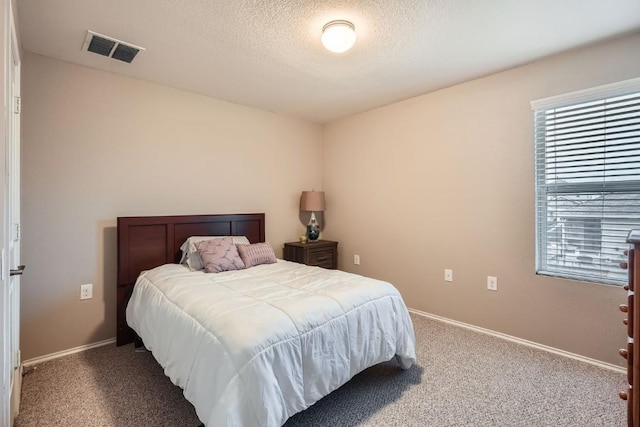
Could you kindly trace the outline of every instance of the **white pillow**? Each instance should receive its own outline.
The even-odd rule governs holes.
[[[189,267],[192,271],[205,269],[202,260],[195,244],[201,241],[209,240],[217,238],[232,237],[234,244],[251,244],[246,236],[191,236],[181,245],[182,257],[180,263]]]

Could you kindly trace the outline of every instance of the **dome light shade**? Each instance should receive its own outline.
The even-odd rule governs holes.
[[[351,22],[342,20],[328,22],[323,28],[323,32],[321,40],[325,48],[334,53],[342,53],[352,48],[356,40],[355,26]]]

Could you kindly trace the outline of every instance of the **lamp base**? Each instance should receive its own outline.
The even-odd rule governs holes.
[[[315,212],[312,212],[309,224],[307,226],[307,237],[309,241],[309,242],[313,242],[317,240],[319,237],[320,232],[320,228],[315,216]]]
[[[309,242],[312,242],[316,241],[319,237],[320,232],[319,227],[316,222],[316,224],[309,224],[307,227],[307,237]]]

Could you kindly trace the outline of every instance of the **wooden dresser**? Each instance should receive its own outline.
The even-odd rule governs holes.
[[[628,333],[628,341],[627,348],[619,351],[620,355],[628,360],[627,367],[628,386],[627,390],[619,394],[621,398],[627,401],[627,418],[629,427],[640,427],[640,349],[636,348],[634,352],[634,342],[640,346],[640,298],[635,298],[634,293],[636,288],[640,287],[640,230],[632,230],[629,235],[626,241],[632,245],[628,251],[628,262],[622,263],[621,267],[629,270],[629,283],[624,288],[627,290],[628,298],[627,304],[620,305],[620,311],[627,313],[628,317],[623,322],[627,325]]]
[[[329,269],[337,269],[337,258],[338,252],[337,250],[338,242],[322,240],[318,240],[314,242],[303,243],[293,242],[285,243],[283,252],[285,260],[304,264],[312,266],[317,266]]]

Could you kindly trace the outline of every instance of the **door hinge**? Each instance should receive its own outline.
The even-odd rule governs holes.
[[[21,352],[18,348],[16,356],[16,366],[13,368],[19,368],[21,364]]]
[[[15,98],[15,111],[14,109],[15,114],[21,114],[21,97],[17,96]]]
[[[15,228],[14,241],[19,241],[21,238],[21,225],[18,223],[15,224]]]

